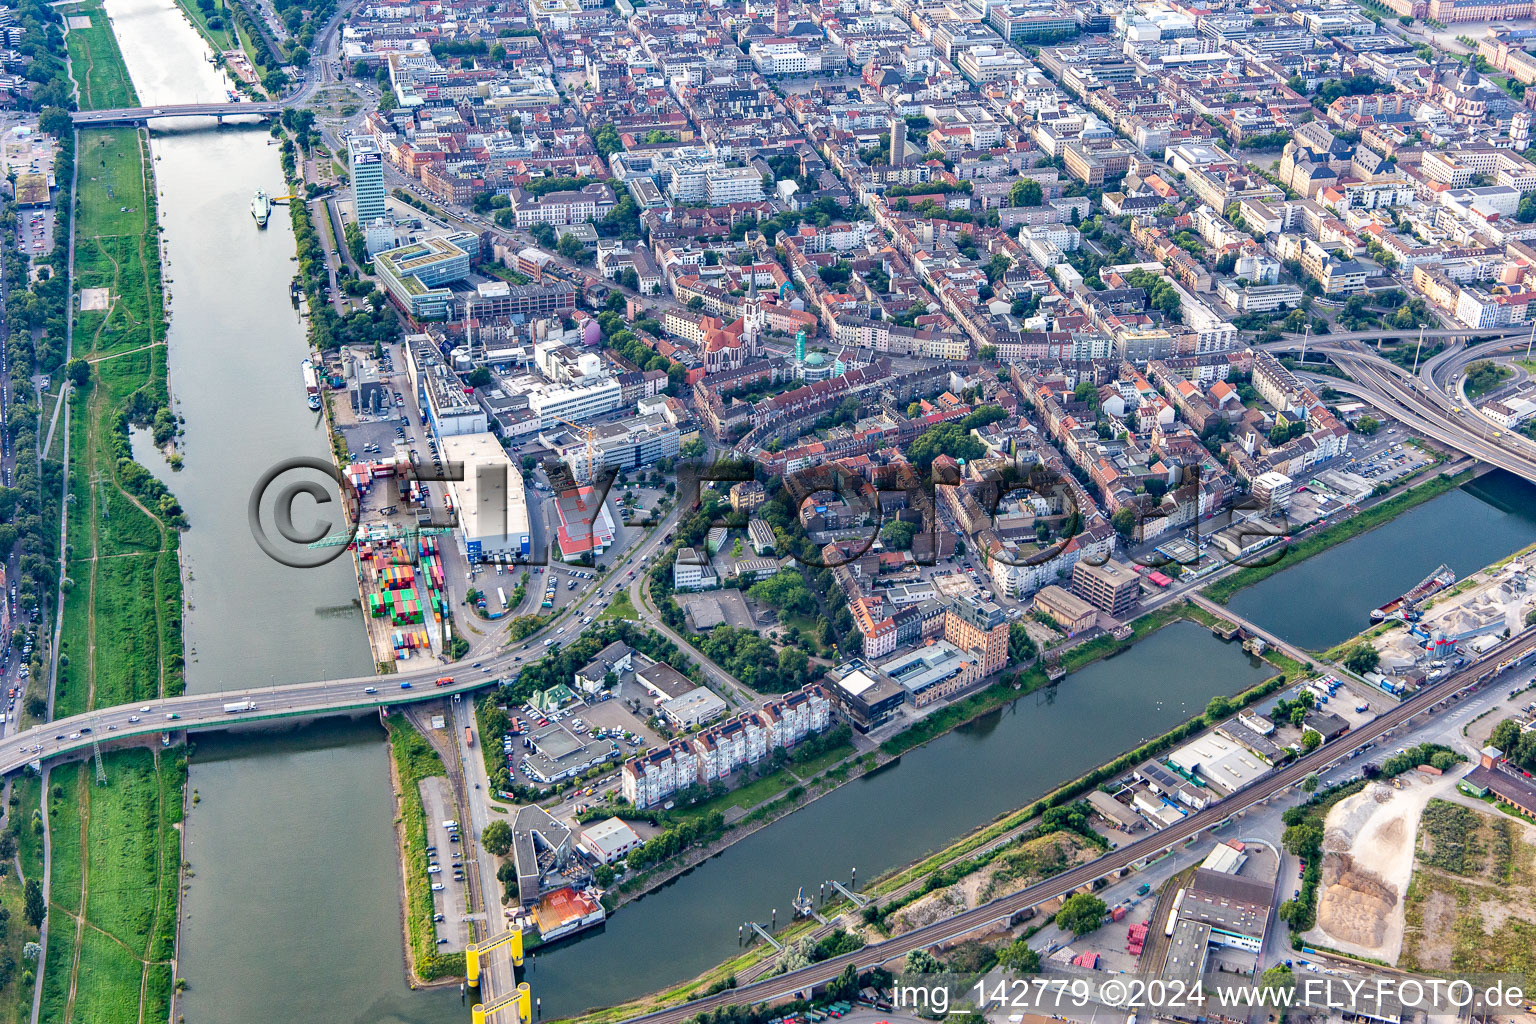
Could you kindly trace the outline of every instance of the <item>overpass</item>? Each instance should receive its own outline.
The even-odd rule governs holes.
[[[1417,378],[1360,343],[1375,338],[1418,338],[1412,331],[1366,331],[1315,336],[1307,344],[1308,351],[1326,354],[1351,380],[1317,377],[1322,384],[1363,399],[1432,439],[1458,451],[1532,481],[1536,481],[1536,446],[1517,434],[1498,429],[1467,410],[1457,413],[1458,402],[1444,395],[1432,375],[1446,366],[1442,361],[1423,368]],[[1529,327],[1494,330],[1440,329],[1424,331],[1424,338],[1448,338],[1458,342],[1476,338],[1493,338],[1485,346],[1447,350],[1458,353],[1453,363],[1475,358],[1467,353],[1501,351],[1529,340]],[[1288,339],[1258,346],[1268,352],[1300,349],[1302,336],[1292,335]]]
[[[221,123],[225,117],[238,115],[270,117],[280,114],[282,110],[299,103],[301,94],[297,94],[292,99],[275,101],[168,104],[157,107],[131,107],[71,112],[71,118],[76,128],[145,124],[152,120],[177,117],[216,117]]]
[[[1281,771],[1273,772],[1224,800],[1157,833],[1115,849],[1104,856],[1012,894],[895,937],[796,970],[648,1014],[614,1020],[611,1024],[681,1024],[695,1015],[733,1004],[752,1004],[801,993],[831,980],[850,964],[860,972],[887,963],[914,950],[927,948],[998,922],[1126,868],[1151,859],[1222,824],[1232,817],[1300,783],[1303,779],[1388,734],[1460,690],[1485,683],[1516,663],[1536,654],[1536,631],[1527,630],[1504,642],[1456,674],[1414,695],[1372,722],[1324,745]]]

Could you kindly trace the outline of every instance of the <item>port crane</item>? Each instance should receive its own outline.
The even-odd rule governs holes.
[[[337,531],[307,545],[309,549],[343,546],[349,546],[357,540],[357,529]],[[449,534],[453,532],[450,526],[425,526],[423,527],[397,527],[399,534],[395,539],[407,538],[414,535],[419,536]]]

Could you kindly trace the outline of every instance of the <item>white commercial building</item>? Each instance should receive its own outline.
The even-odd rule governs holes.
[[[622,406],[622,388],[617,379],[611,376],[583,377],[564,385],[544,384],[527,391],[528,407],[539,416],[539,425],[541,430],[554,426],[562,420],[579,421],[618,409]]]
[[[354,214],[359,225],[366,225],[378,218],[387,217],[386,197],[383,173],[383,155],[372,136],[357,134],[348,139],[348,146]]]
[[[489,433],[444,436],[440,447],[450,470],[462,463],[463,479],[450,481],[449,486],[468,558],[472,561],[483,559],[527,559],[531,544],[530,522],[523,476],[495,436]]]
[[[600,863],[612,864],[622,859],[631,851],[639,846],[642,841],[639,835],[626,821],[612,817],[583,828],[578,842],[584,852]]]

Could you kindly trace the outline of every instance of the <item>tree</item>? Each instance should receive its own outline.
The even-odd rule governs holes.
[[[999,966],[1019,974],[1033,974],[1039,972],[1041,964],[1039,954],[1022,939],[1018,939],[1001,949],[997,957]]]
[[[1294,987],[1295,981],[1292,969],[1281,963],[1262,972],[1259,983],[1259,988],[1271,1006],[1288,1005],[1286,993]]]
[[[1043,189],[1039,182],[1032,179],[1025,178],[1016,182],[1010,190],[1009,197],[1010,205],[1017,207],[1039,207],[1043,201]]]
[[[1033,660],[1037,653],[1037,646],[1030,636],[1024,622],[1012,622],[1009,627],[1008,657],[1011,663],[1020,664]]]
[[[1223,695],[1217,695],[1210,700],[1205,711],[1204,718],[1205,722],[1212,725],[1232,714],[1234,707],[1234,703],[1230,698]]]
[[[1513,719],[1506,719],[1495,725],[1489,740],[1489,744],[1506,753],[1512,752],[1516,747],[1521,736],[1520,723]]]
[[[1319,784],[1319,776],[1315,773],[1310,773],[1302,780],[1301,787],[1303,791],[1309,794],[1315,792]]]
[[[885,525],[880,532],[881,539],[890,550],[909,550],[918,529],[917,525],[903,520],[893,520]]]
[[[1056,922],[1058,926],[1079,936],[1092,932],[1100,926],[1107,909],[1103,900],[1089,893],[1074,893],[1065,900],[1056,915]]]
[[[493,379],[490,370],[484,366],[480,366],[473,369],[466,379],[469,385],[476,388],[481,388],[491,386]]]
[[[1112,518],[1112,526],[1120,536],[1127,539],[1131,538],[1135,531],[1138,524],[1138,518],[1135,509],[1129,506],[1124,506],[1116,511]]]
[[[1315,729],[1308,728],[1303,730],[1301,741],[1303,749],[1308,752],[1314,750],[1323,743],[1323,736]]]
[[[1379,652],[1368,643],[1363,643],[1354,648],[1345,660],[1345,666],[1357,674],[1363,674],[1374,671],[1379,666],[1380,660]]]
[[[557,246],[557,253],[568,260],[576,260],[585,253],[584,246],[573,234],[567,232],[560,236]]]
[[[927,973],[940,973],[943,969],[942,964],[930,953],[924,949],[917,949],[908,954],[906,960],[906,972],[920,974]]]
[[[859,988],[857,967],[850,962],[829,985],[826,994],[833,999],[847,1000],[855,998],[858,994]]]
[[[84,358],[74,357],[65,365],[66,375],[74,387],[81,388],[87,385],[90,379],[91,370],[90,365]]]
[[[36,878],[30,878],[26,881],[24,893],[25,916],[31,926],[35,928],[40,926],[47,912],[40,884]]]
[[[1321,826],[1308,822],[1303,822],[1286,827],[1281,840],[1286,850],[1303,860],[1313,860],[1321,852],[1324,835]]]
[[[505,821],[497,820],[488,824],[482,832],[481,841],[486,850],[496,856],[504,856],[510,851],[513,840],[512,828]]]

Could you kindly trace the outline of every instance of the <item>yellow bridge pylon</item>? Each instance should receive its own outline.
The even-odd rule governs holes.
[[[480,973],[480,957],[504,946],[508,947],[514,966],[521,966],[524,962],[523,934],[521,930],[514,928],[500,935],[479,943],[466,947],[466,974],[468,985],[478,988]]]
[[[517,1009],[517,1020],[522,1024],[531,1024],[532,1014],[531,990],[529,984],[525,982],[519,984],[516,991],[512,994],[487,1006],[477,1003],[472,1006],[472,1024],[487,1024],[487,1019],[498,1012],[515,1004]]]

